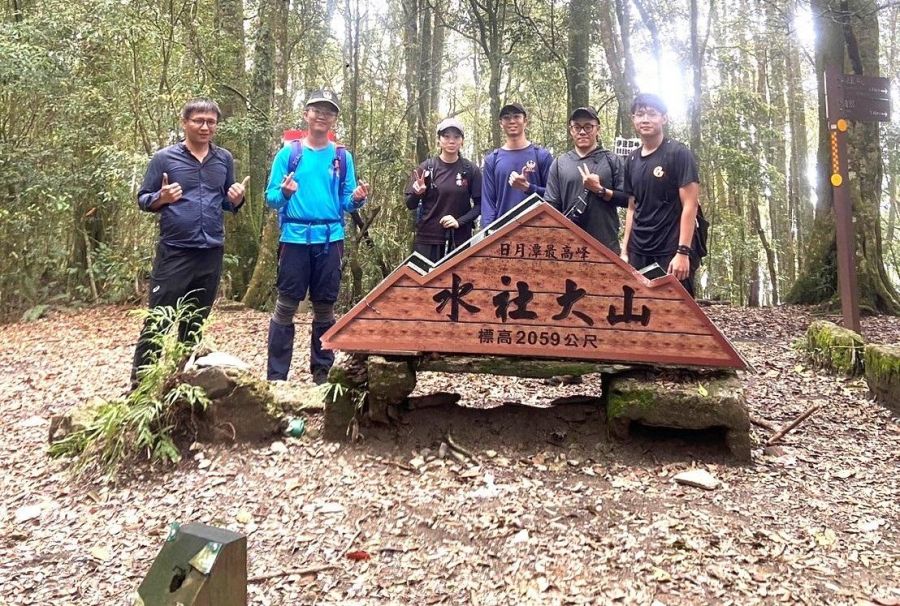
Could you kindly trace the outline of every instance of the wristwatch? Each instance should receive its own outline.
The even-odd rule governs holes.
[[[686,255],[690,255],[692,251],[690,247],[685,245],[679,245],[677,248],[676,254]]]

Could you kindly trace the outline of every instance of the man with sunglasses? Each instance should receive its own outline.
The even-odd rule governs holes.
[[[534,193],[544,196],[548,173],[552,158],[547,150],[529,141],[526,134],[526,128],[528,124],[527,113],[524,107],[518,103],[511,103],[503,106],[499,113],[499,121],[505,137],[504,145],[488,154],[484,159],[482,193],[481,226],[486,226]]]
[[[569,132],[573,140],[574,148],[555,159],[550,168],[545,200],[564,213],[602,244],[619,254],[619,219],[617,207],[627,207],[627,197],[623,194],[624,172],[620,158],[612,152],[601,147],[598,140],[599,120],[596,112],[591,106],[574,109],[569,120]]]
[[[175,306],[179,299],[189,294],[188,301],[198,313],[179,327],[179,337],[183,342],[189,338],[199,340],[199,330],[214,301],[221,276],[224,246],[224,211],[236,213],[243,204],[245,190],[249,177],[240,182],[235,181],[233,156],[229,151],[211,143],[222,115],[216,102],[206,99],[194,99],[185,104],[181,112],[181,125],[185,140],[157,151],[150,161],[138,194],[138,205],[141,210],[159,214],[160,237],[150,279],[149,307]],[[155,361],[159,348],[152,341],[153,324],[149,318],[144,325],[136,347],[131,376],[132,389],[137,387],[140,368]]]
[[[308,134],[300,143],[302,152],[294,170],[289,169],[293,147],[285,146],[274,157],[266,191],[267,204],[272,208],[283,209],[277,279],[278,294],[274,313],[269,323],[267,375],[268,380],[286,380],[292,359],[295,328],[293,319],[300,302],[309,295],[313,312],[309,371],[315,383],[323,384],[334,361],[334,352],[322,349],[321,336],[335,323],[334,308],[340,288],[344,233],[344,215],[360,208],[366,201],[369,186],[364,182],[357,183],[352,155],[343,150],[345,166],[341,166],[338,147],[329,140],[328,134],[335,126],[340,109],[336,96],[332,91],[321,89],[313,92],[307,100],[303,116],[308,126]]]
[[[635,98],[631,108],[633,125],[641,140],[642,146],[631,153],[625,164],[625,191],[630,196],[626,218],[622,258],[638,269],[656,263],[676,277],[690,294],[694,296],[694,275],[699,263],[699,258],[693,248],[695,224],[699,207],[699,172],[695,156],[685,145],[665,136],[664,128],[668,121],[666,104],[657,95],[642,93]]]

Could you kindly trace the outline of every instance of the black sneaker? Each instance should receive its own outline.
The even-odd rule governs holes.
[[[326,383],[328,379],[329,369],[324,367],[319,367],[312,370],[313,381],[316,385],[320,385]]]

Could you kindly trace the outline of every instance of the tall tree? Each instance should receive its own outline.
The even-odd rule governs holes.
[[[252,195],[249,202],[262,211],[266,208],[265,194],[273,128],[272,113],[274,102],[274,85],[277,21],[280,15],[284,18],[283,8],[289,0],[259,0],[258,21],[255,38],[249,100],[253,113],[254,130],[250,137],[249,152],[251,182],[258,185],[251,190]],[[255,308],[262,308],[268,303],[272,295],[275,273],[275,252],[279,235],[275,213],[265,212],[259,247],[259,252],[247,290],[242,300],[245,305]]]
[[[825,113],[824,71],[827,65],[835,64],[846,73],[875,76],[879,75],[879,41],[878,6],[875,0],[813,0],[813,15],[816,32],[815,52],[819,106],[819,144],[817,158],[818,201],[814,228],[809,244],[805,271],[792,290],[790,300],[801,303],[818,303],[831,300],[837,295],[836,243],[833,199],[830,181],[830,139]],[[848,158],[850,178],[847,185],[853,209],[856,245],[855,256],[861,306],[866,309],[900,315],[900,295],[891,283],[884,266],[880,216],[880,206],[883,170],[880,140],[880,125],[876,122],[857,122],[852,124],[848,136]]]
[[[613,89],[618,106],[617,113],[616,134],[630,132],[630,106],[637,89],[633,60],[630,55],[629,33],[630,25],[627,12],[623,10],[623,0],[606,0],[597,6],[601,41],[612,81]]]
[[[568,20],[569,33],[568,40],[568,59],[566,67],[566,76],[568,88],[567,103],[569,113],[576,108],[590,105],[591,86],[589,61],[590,57],[592,25],[592,14],[596,4],[591,0],[571,0],[569,5]]]

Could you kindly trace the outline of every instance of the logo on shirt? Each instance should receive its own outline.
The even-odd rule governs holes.
[[[468,183],[461,173],[457,172],[455,182],[458,187],[467,187]]]
[[[522,174],[526,174],[533,173],[536,171],[536,163],[533,159],[527,161],[523,168]]]
[[[658,166],[653,169],[653,173],[652,173],[655,177],[659,178],[663,177],[665,173],[662,166]]]

